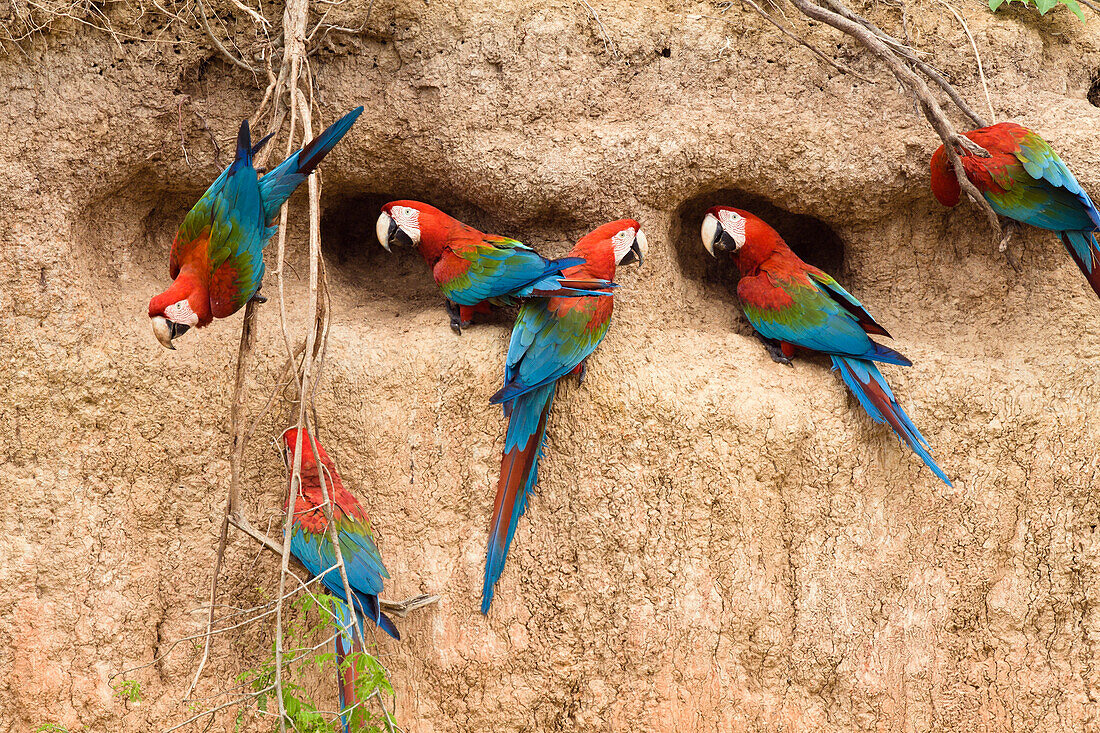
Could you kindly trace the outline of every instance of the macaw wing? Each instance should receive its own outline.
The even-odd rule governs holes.
[[[169,265],[171,278],[176,279],[182,264],[192,259],[196,249],[201,248],[200,254],[205,258],[208,251],[208,241],[215,204],[229,176],[231,167],[227,167],[204,193],[187,214],[180,226],[172,245]]]
[[[874,349],[874,345],[851,311],[841,305],[822,288],[813,282],[775,281],[765,273],[755,276],[742,278],[738,286],[738,292],[745,313],[756,330],[764,336],[828,354],[838,354],[863,358]]]
[[[389,577],[369,527],[365,523],[344,517],[337,520],[341,552],[350,585],[354,591],[377,596],[382,590],[382,580]],[[330,536],[326,533],[308,532],[296,521],[292,535],[292,552],[314,576],[319,575],[336,565],[336,555]],[[338,569],[324,574],[322,582],[331,592],[346,601],[342,582]]]
[[[525,304],[517,318],[507,357],[505,387],[491,400],[497,402],[510,399],[557,380],[574,369],[592,353],[606,335],[613,306],[612,298],[569,297],[533,300]]]
[[[1024,128],[1020,128],[1024,132],[1012,135],[1019,146],[1013,153],[1028,174],[1034,179],[1045,181],[1055,189],[1061,189],[1069,193],[1083,208],[1094,228],[1100,229],[1100,212],[1069,169],[1047,142],[1037,134]],[[1063,228],[1080,229],[1078,225]]]
[[[550,262],[525,245],[515,240],[488,235],[474,245],[451,249],[451,253],[462,261],[463,271],[448,272],[442,260],[437,267],[436,278],[444,292],[454,302],[471,305],[493,298],[504,297],[545,276]]]
[[[859,301],[845,289],[831,276],[819,269],[810,267],[807,273],[811,280],[827,295],[854,317],[865,332],[890,337],[889,333],[869,314]]]
[[[225,317],[232,314],[246,303],[259,288],[264,274],[263,249],[271,233],[264,223],[264,211],[255,170],[249,166],[230,176],[220,194],[215,199],[211,217],[210,244],[210,297],[212,312],[217,317]]]

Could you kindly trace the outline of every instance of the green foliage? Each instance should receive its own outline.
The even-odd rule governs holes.
[[[1026,6],[1030,5],[1035,7],[1039,11],[1040,15],[1044,15],[1059,4],[1065,5],[1071,11],[1084,23],[1084,14],[1077,0],[1016,0]],[[1014,0],[989,0],[989,6],[992,11],[995,11],[1004,4],[1010,3]]]
[[[62,726],[51,723],[46,723],[37,727],[34,731],[34,733],[70,733],[68,729]]]
[[[111,686],[115,693],[115,697],[124,702],[138,702],[142,700],[141,687],[138,681],[130,679],[126,679],[117,684],[112,683]]]
[[[292,603],[300,612],[287,625],[284,635],[284,666],[282,678],[282,699],[287,725],[300,733],[342,733],[340,720],[319,710],[307,691],[298,683],[303,674],[311,670],[327,669],[331,675],[331,684],[336,685],[336,655],[331,651],[323,651],[328,645],[311,652],[307,651],[332,634],[333,624],[331,612],[336,599],[324,594],[314,597],[301,595]],[[357,670],[355,684],[356,698],[361,703],[350,711],[350,728],[355,733],[386,733],[388,729],[384,716],[376,712],[372,704],[372,696],[377,696],[378,703],[385,704],[386,697],[392,697],[394,693],[384,668],[376,658],[364,651],[347,655],[341,666],[341,672],[345,672],[354,664]],[[277,713],[278,707],[274,689],[276,662],[273,642],[271,655],[260,665],[239,675],[237,681],[250,687],[256,694],[256,706],[263,713]],[[243,715],[238,715],[237,724],[238,730],[243,722]],[[272,728],[278,730],[277,719]]]

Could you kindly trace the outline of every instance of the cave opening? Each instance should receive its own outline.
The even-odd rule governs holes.
[[[700,240],[700,226],[706,211],[715,205],[728,205],[751,211],[773,227],[800,258],[842,280],[846,261],[845,243],[829,225],[813,216],[795,213],[777,206],[762,196],[738,189],[728,188],[701,193],[680,205],[669,240],[674,243],[680,271],[687,277],[708,286],[734,295],[736,282],[739,276],[731,258],[713,259],[705,250]]]

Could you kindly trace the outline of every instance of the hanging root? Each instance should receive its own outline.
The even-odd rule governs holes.
[[[960,110],[978,126],[987,124],[961,98],[953,87],[937,72],[918,58],[913,50],[882,31],[844,6],[839,0],[823,0],[825,7],[811,0],[790,0],[807,17],[826,24],[852,37],[887,66],[898,80],[917,100],[921,110],[943,143],[961,188],[982,211],[999,241],[1003,237],[1002,226],[998,215],[967,177],[957,147],[969,154],[989,157],[989,153],[956,131],[925,81],[925,76],[943,89]],[[914,71],[910,64],[922,73]]]

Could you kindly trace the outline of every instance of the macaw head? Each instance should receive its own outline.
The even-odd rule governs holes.
[[[442,255],[450,233],[456,229],[465,229],[474,231],[433,206],[412,200],[398,200],[384,205],[376,224],[376,234],[381,245],[389,252],[394,245],[417,247],[428,264],[434,264]]]
[[[716,206],[707,211],[701,227],[701,236],[704,247],[714,257],[724,254],[731,254],[743,272],[781,251],[790,251],[777,231],[757,216],[745,210],[724,206]]]
[[[279,452],[288,470],[292,470],[295,452],[299,431],[297,427],[290,427],[283,432],[278,441]],[[302,468],[308,468],[315,463],[314,454],[312,447],[311,437],[307,430],[302,430]],[[329,457],[318,441],[317,446],[322,462],[328,461]]]
[[[733,254],[742,248],[748,240],[750,226],[750,222],[764,224],[758,218],[746,211],[726,206],[716,206],[708,210],[701,225],[701,237],[704,246],[713,257],[726,253]]]
[[[193,327],[208,325],[212,319],[208,293],[200,281],[187,270],[182,270],[169,289],[150,300],[148,312],[154,334],[160,344],[169,349],[175,349],[173,341]]]
[[[935,152],[931,159],[931,188],[936,198],[943,206],[952,207],[958,204],[961,192],[960,185],[949,161],[945,148],[942,144]]]
[[[632,219],[622,219],[602,225],[579,240],[569,255],[584,257],[587,261],[581,266],[587,276],[610,280],[614,278],[616,266],[635,262],[640,266],[648,251],[648,241],[638,222]]]

